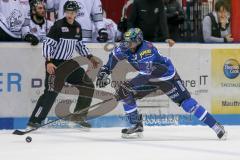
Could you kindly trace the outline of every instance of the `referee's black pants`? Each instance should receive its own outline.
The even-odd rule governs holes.
[[[43,94],[40,96],[29,120],[28,124],[32,123],[36,124],[41,124],[41,123],[47,116],[52,107],[59,92],[57,92],[51,89],[51,83],[49,83],[49,77],[53,76],[51,75],[46,71],[45,85],[45,89]],[[76,70],[72,71],[69,76],[66,77],[65,82],[69,83],[74,85],[83,86],[83,88],[87,88],[87,96],[78,96],[77,102],[75,107],[74,112],[81,110],[89,106],[90,106],[94,92],[94,85],[92,81],[87,75],[84,70],[84,69],[79,66]],[[66,62],[71,64],[71,60],[69,61],[58,60],[54,60],[52,61],[54,65],[60,68],[66,64]],[[80,115],[83,116],[83,117],[87,115],[88,111],[87,109],[85,112]],[[59,76],[55,71],[55,77]],[[61,74],[61,73],[62,72],[58,73]],[[82,91],[85,92],[85,91],[86,90]]]

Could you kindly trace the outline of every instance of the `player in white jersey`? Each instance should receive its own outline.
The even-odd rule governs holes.
[[[21,29],[24,22],[25,18],[29,16],[30,12],[29,4],[28,0],[0,0],[0,41],[16,41],[21,40]]]
[[[92,32],[93,30],[92,25],[92,21],[97,29],[98,33],[98,35],[97,40],[100,42],[105,42],[108,40],[108,36],[103,20],[102,5],[100,0],[76,0],[79,6],[80,6],[80,11],[79,9],[77,17],[76,19],[78,23],[80,23],[82,30],[83,41],[90,42],[92,41]],[[58,10],[58,19],[60,19],[64,17],[63,5],[64,5],[67,0],[55,0],[55,9]]]
[[[104,17],[106,17],[106,12],[103,12],[103,16],[104,28],[106,28],[108,34],[108,38],[107,42],[118,42],[120,41],[122,37],[122,33],[118,30],[117,24],[112,20]],[[92,42],[97,42],[98,32],[94,24],[92,24],[93,28],[93,33],[92,38],[93,36]]]
[[[22,36],[25,41],[29,42],[33,45],[37,45],[39,42],[43,42],[44,38],[45,39],[48,32],[53,24],[53,22],[46,20],[45,15],[46,15],[45,4],[40,0],[32,0],[30,4],[31,12],[31,18],[26,18],[22,28]]]

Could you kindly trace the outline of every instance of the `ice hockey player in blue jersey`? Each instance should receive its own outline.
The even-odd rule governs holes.
[[[143,39],[143,35],[141,30],[137,28],[130,28],[124,35],[124,39],[119,46],[114,49],[109,56],[109,60],[105,65],[100,68],[97,79],[97,86],[101,88],[106,86],[108,81],[107,77],[111,74],[112,71],[118,62],[122,60],[126,60],[139,72],[137,76],[127,82],[122,83],[117,90],[115,96],[118,101],[122,101],[124,103],[123,106],[129,121],[133,125],[129,128],[122,129],[122,136],[125,138],[134,135],[140,136],[143,131],[143,124],[142,115],[138,111],[136,103],[136,99],[142,98],[155,90],[159,89],[165,94],[174,102],[180,106],[186,113],[191,113],[201,121],[207,125],[215,131],[219,139],[226,139],[226,133],[223,126],[215,120],[211,114],[193,98],[191,96],[187,89],[183,86],[182,81],[170,59],[164,56],[155,48],[151,42],[145,41]],[[150,87],[156,89],[147,89]]]

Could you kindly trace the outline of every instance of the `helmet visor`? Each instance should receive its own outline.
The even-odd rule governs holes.
[[[138,45],[138,43],[134,41],[127,41],[125,40],[120,43],[120,47],[123,51],[127,51],[129,49],[136,48]]]

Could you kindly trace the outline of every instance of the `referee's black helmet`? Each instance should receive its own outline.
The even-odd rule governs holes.
[[[80,8],[77,2],[75,1],[67,1],[64,5],[64,12],[67,11],[76,11],[77,12]]]

